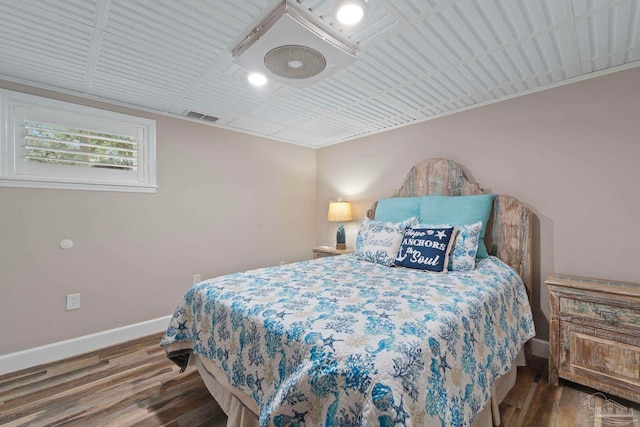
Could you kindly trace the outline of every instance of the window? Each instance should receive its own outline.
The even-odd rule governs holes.
[[[155,161],[155,121],[142,118],[0,89],[0,114],[3,124],[0,136],[0,186],[47,188],[80,189],[111,191],[156,192]]]

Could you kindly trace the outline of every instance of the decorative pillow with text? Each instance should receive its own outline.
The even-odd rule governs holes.
[[[356,246],[354,252],[357,258],[361,260],[380,264],[390,266],[394,264],[404,233],[405,228],[409,225],[414,224],[417,218],[411,218],[405,221],[397,223],[375,221],[365,218],[360,228],[356,242]]]
[[[409,268],[425,270],[436,272],[446,272],[449,264],[449,256],[455,236],[457,231],[455,227],[439,228],[412,228],[410,227],[405,229],[400,248],[395,261],[395,265]]]

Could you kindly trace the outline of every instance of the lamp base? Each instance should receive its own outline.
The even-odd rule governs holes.
[[[338,250],[342,250],[346,249],[345,231],[342,223],[339,223],[337,228],[336,241],[336,249]]]

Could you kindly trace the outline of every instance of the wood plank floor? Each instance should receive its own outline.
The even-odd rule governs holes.
[[[0,376],[0,426],[154,426],[189,427],[206,426],[223,427],[227,421],[225,415],[209,394],[197,371],[189,369],[181,375],[177,367],[166,358],[163,349],[158,345],[161,333],[61,361]],[[546,360],[537,359],[524,368],[519,368],[517,383],[499,407],[504,427],[536,426],[582,427],[615,425],[597,418],[594,407],[604,403],[600,397],[591,400],[591,405],[586,404],[595,391],[568,382],[556,388],[547,383]],[[609,396],[623,405],[618,409],[629,411],[627,424],[616,423],[616,426],[640,427],[640,405]]]

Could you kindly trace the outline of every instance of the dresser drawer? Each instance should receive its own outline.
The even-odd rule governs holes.
[[[561,345],[559,357],[559,366],[562,376],[575,381],[584,383],[583,379],[592,380],[604,385],[603,390],[608,391],[606,386],[612,386],[618,389],[625,389],[633,395],[624,397],[631,398],[634,394],[637,402],[640,388],[640,337],[617,333],[560,321],[560,339]]]
[[[319,258],[336,256],[336,254],[325,252],[315,252],[314,255],[315,258]]]
[[[640,331],[640,310],[608,305],[605,303],[580,300],[564,297],[560,297],[559,307],[561,315],[567,315],[578,316],[602,321],[615,326],[621,325],[638,328]]]
[[[549,290],[549,384],[558,385],[560,377],[572,381],[640,403],[640,284],[552,273],[545,281]]]
[[[314,258],[315,259],[326,257],[336,256],[341,255],[352,253],[354,249],[337,249],[329,247],[317,247],[312,250]]]

